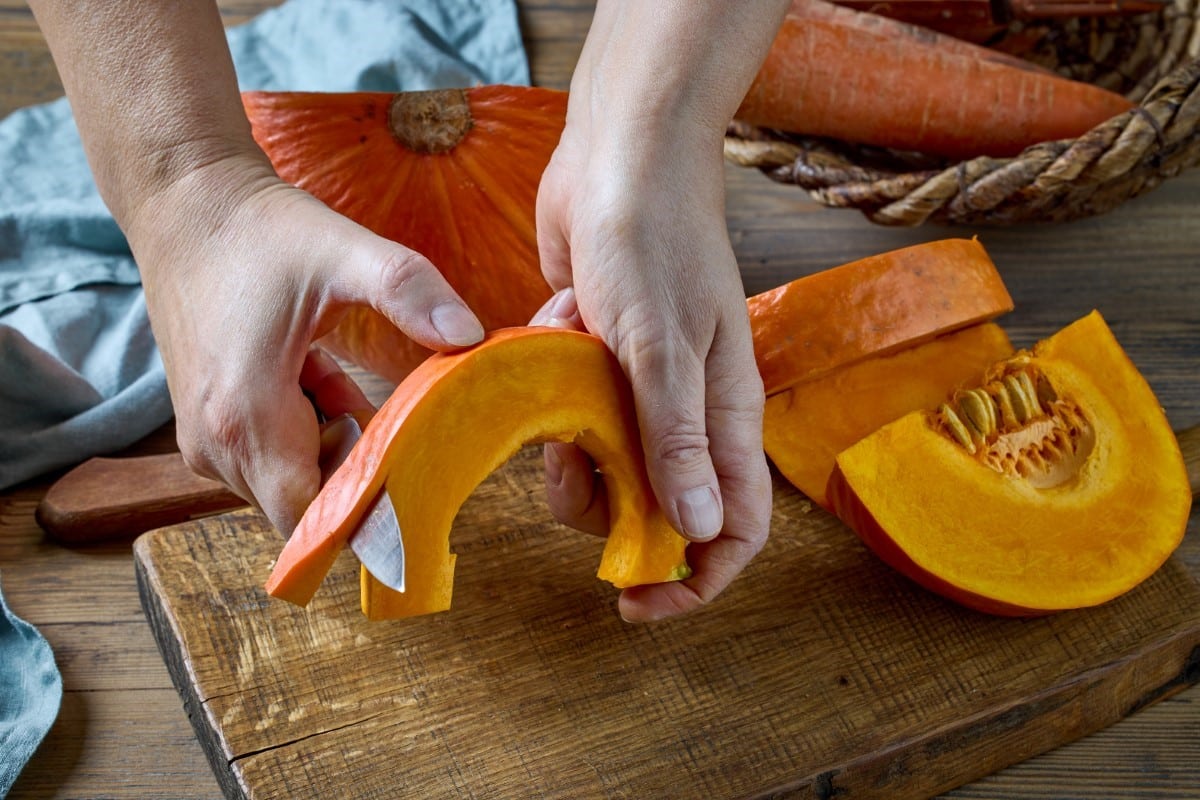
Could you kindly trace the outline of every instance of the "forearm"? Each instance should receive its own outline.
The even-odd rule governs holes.
[[[780,0],[740,3],[723,0],[663,0],[659,2],[600,0],[572,85],[572,115],[583,118],[594,131],[597,125],[621,127],[621,133],[649,145],[645,137],[662,133],[662,139],[687,140],[690,134],[711,138],[720,136],[742,100],[772,42],[790,1]]]
[[[212,0],[179,0],[175,2],[145,2],[141,0],[31,0],[30,5],[54,56],[99,189],[115,218],[128,231],[142,206],[187,175],[237,156],[260,157],[243,111],[219,13]]]

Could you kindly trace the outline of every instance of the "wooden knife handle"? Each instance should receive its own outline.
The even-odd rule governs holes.
[[[92,458],[69,472],[51,486],[35,511],[36,520],[52,538],[67,544],[82,544],[135,536],[147,530],[243,507],[247,503],[222,484],[195,474],[178,452],[160,455],[120,458]]]

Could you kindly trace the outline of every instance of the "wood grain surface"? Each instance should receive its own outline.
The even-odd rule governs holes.
[[[454,607],[447,613],[396,621],[368,623],[358,610],[358,562],[344,556],[306,610],[268,597],[261,587],[282,540],[260,514],[242,512],[148,532],[134,546],[143,603],[216,776],[228,798],[365,797],[544,798],[925,798],[1094,731],[1200,679],[1200,586],[1173,560],[1137,590],[1098,608],[1030,620],[999,619],[961,609],[917,588],[872,556],[848,529],[783,482],[777,482],[770,543],[730,590],[704,612],[653,625],[630,625],[618,619],[615,591],[594,578],[601,542],[553,523],[542,498],[540,449],[528,447],[476,490],[456,518],[450,546],[457,555]]]
[[[821,208],[793,187],[780,186],[749,170],[727,167],[729,229],[748,295],[795,277],[889,249],[946,236],[980,235],[1015,298],[1016,310],[1001,321],[1018,344],[1027,344],[1094,308],[1101,310],[1135,363],[1148,378],[1176,429],[1200,423],[1200,190],[1200,170],[1191,171],[1103,217],[1062,225],[970,230],[959,228],[888,229],[870,224],[856,212]],[[180,798],[215,800],[222,795],[157,648],[139,601],[130,541],[73,549],[49,541],[34,521],[34,510],[55,474],[0,493],[0,583],[14,611],[37,626],[53,646],[64,680],[63,708],[54,727],[10,794],[10,798]],[[1195,798],[1200,781],[1200,689],[1194,687],[1143,709],[1104,730],[946,793],[948,797],[987,800],[1066,798]],[[23,1],[0,0],[0,114],[60,96],[62,90],[45,46]],[[588,0],[520,0],[521,17],[535,83],[565,89],[590,18]],[[1200,575],[1200,537],[1195,513],[1174,562],[1194,578]],[[174,447],[171,426],[131,448],[130,453],[166,452]],[[238,22],[273,1],[222,2],[227,21]],[[387,387],[360,374],[375,400],[386,396]],[[553,573],[577,588],[574,577]]]

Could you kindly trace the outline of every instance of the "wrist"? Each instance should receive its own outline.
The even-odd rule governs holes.
[[[653,3],[630,3],[617,0],[600,0],[572,82],[571,92],[575,115],[590,119],[593,128],[598,122],[625,127],[630,135],[690,136],[693,141],[720,141],[728,124],[743,99],[776,34],[789,0],[775,0],[752,4],[730,3],[726,0],[663,0]]]
[[[116,217],[128,240],[144,277],[151,278],[157,265],[171,264],[175,259],[166,251],[182,242],[200,242],[229,227],[229,221],[247,200],[275,185],[282,185],[266,157],[259,149],[255,148],[218,155],[217,151],[208,151],[203,158],[198,150],[185,155],[181,150],[174,153],[178,160],[162,167],[152,179],[144,180],[126,204],[121,215]]]

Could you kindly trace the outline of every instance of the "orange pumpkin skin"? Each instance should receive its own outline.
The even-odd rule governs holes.
[[[540,272],[534,214],[537,186],[565,125],[566,92],[535,87],[492,85],[465,89],[399,93],[246,92],[241,96],[254,136],[281,177],[374,232],[423,254],[436,266],[488,329],[525,324],[552,293]],[[321,343],[324,347],[396,383],[431,353],[406,337],[372,308],[354,308]]]
[[[690,574],[685,558],[686,541],[670,527],[655,499],[646,476],[630,388],[618,362],[601,339],[585,333],[551,328],[514,328],[490,332],[482,344],[460,352],[432,356],[409,375],[374,416],[357,445],[314,500],[284,548],[267,583],[268,594],[302,605],[310,600],[370,502],[385,487],[394,507],[403,535],[406,560],[406,593],[395,593],[364,573],[362,581],[363,612],[372,619],[405,617],[445,610],[450,606],[455,558],[449,551],[450,528],[458,509],[478,484],[527,442],[575,441],[592,456],[606,480],[610,506],[610,530],[597,576],[619,587],[681,579]]]
[[[764,410],[764,449],[776,468],[790,483],[823,508],[832,508],[825,491],[837,454],[885,424],[906,414],[938,404],[952,390],[975,381],[991,364],[1012,354],[1013,350],[1007,335],[996,323],[981,323],[888,355],[869,358],[803,382],[768,398]]]
[[[748,303],[756,360],[768,396],[785,390],[794,385],[869,357],[884,355],[927,341],[939,335],[992,319],[1013,309],[1013,302],[991,259],[977,240],[945,239],[895,250],[815,273],[750,298]]]
[[[1031,348],[991,367],[976,390],[960,392],[940,410],[915,412],[892,422],[838,454],[827,492],[837,514],[887,563],[931,590],[971,608],[1000,615],[1035,615],[1102,604],[1132,589],[1158,569],[1183,539],[1192,500],[1186,469],[1177,441],[1154,394],[1096,311]],[[995,401],[987,406],[980,390]]]

